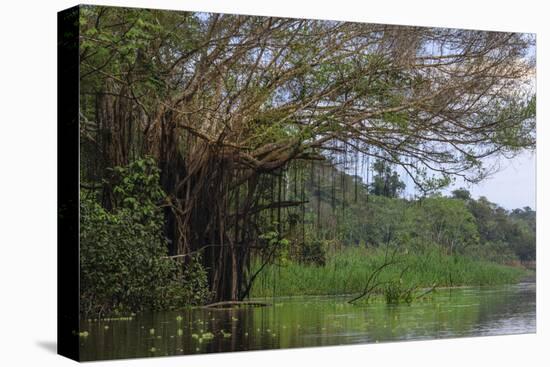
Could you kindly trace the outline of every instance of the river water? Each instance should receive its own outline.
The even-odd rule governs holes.
[[[205,353],[351,344],[457,337],[534,333],[536,329],[535,283],[520,283],[514,285],[491,287],[474,287],[439,290],[428,299],[408,305],[387,305],[381,301],[364,306],[347,304],[349,296],[284,298],[266,300],[272,306],[262,307],[245,307],[229,309],[193,309],[176,312],[159,312],[138,314],[130,320],[93,321],[81,320],[81,330],[89,332],[86,337],[80,336],[81,360],[92,360]]]

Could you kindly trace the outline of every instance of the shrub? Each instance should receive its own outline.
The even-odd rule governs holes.
[[[326,251],[324,241],[319,239],[312,239],[312,240],[302,244],[300,248],[299,258],[298,261],[303,264],[310,264],[320,266],[325,266],[326,262]]]
[[[167,245],[163,233],[163,215],[157,204],[165,197],[159,185],[159,171],[152,159],[149,158],[135,162],[124,168],[120,167],[114,169],[114,183],[113,192],[116,205],[110,212],[98,203],[94,192],[81,191],[80,234],[80,295],[81,315],[93,314],[98,315],[139,311],[146,309],[165,309],[203,302],[208,297],[206,273],[197,258],[191,259],[185,263],[167,258]]]

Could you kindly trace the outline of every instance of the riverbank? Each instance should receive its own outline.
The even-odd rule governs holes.
[[[382,250],[372,250],[361,248],[351,248],[342,251],[329,254],[325,266],[320,266],[288,262],[284,265],[269,265],[265,267],[253,285],[250,295],[253,298],[285,296],[352,294],[362,292],[369,276],[384,263],[386,253]],[[531,272],[523,268],[507,266],[457,255],[451,256],[442,255],[438,250],[419,254],[396,254],[397,263],[387,266],[380,273],[377,283],[381,284],[375,291],[382,292],[383,283],[398,282],[405,288],[415,287],[422,288],[435,286],[446,287],[492,285],[509,284],[516,283]]]

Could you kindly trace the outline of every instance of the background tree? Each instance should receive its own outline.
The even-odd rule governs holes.
[[[467,201],[471,199],[471,195],[469,191],[467,189],[461,188],[452,191],[452,196],[453,198],[462,200]]]
[[[398,173],[394,170],[392,170],[391,165],[386,163],[383,159],[377,159],[373,165],[374,176],[373,177],[373,182],[371,186],[370,192],[375,195],[390,197],[394,198],[399,196],[406,186],[404,182],[400,180]]]

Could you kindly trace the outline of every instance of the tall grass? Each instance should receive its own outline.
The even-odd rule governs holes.
[[[251,291],[251,297],[292,296],[305,295],[330,295],[358,293],[362,291],[370,274],[385,261],[385,252],[381,249],[349,248],[328,255],[326,265],[322,266],[308,265],[290,262],[284,266],[272,265],[266,266],[254,284]],[[461,256],[446,256],[435,250],[421,254],[398,254],[395,258],[398,262],[385,268],[378,278],[382,289],[384,282],[398,281],[402,274],[402,284],[407,287],[415,286],[422,287],[430,287],[435,284],[439,287],[474,285],[492,285],[512,283],[516,282],[527,273],[524,269],[506,266]],[[257,262],[255,266],[261,265]]]

